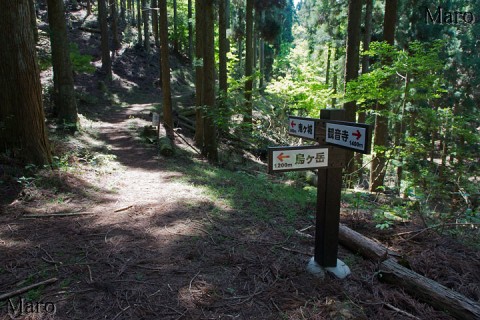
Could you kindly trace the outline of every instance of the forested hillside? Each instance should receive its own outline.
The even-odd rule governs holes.
[[[345,0],[16,0],[0,2],[0,301],[0,316],[42,319],[224,319],[477,319],[480,315],[480,236],[480,76],[475,72],[479,63],[480,5],[479,1]],[[343,280],[330,275],[317,278],[305,271],[309,258],[316,255],[321,189],[341,188],[338,256],[353,272]],[[341,115],[342,123],[365,124],[367,151],[361,153],[325,145],[316,130],[315,139],[289,133],[293,120],[319,119],[321,114]],[[339,170],[338,181],[322,177],[322,169],[272,173],[272,147],[291,146],[312,147],[319,144],[330,151],[329,165]],[[419,281],[412,285],[406,280],[410,271]],[[281,153],[279,162],[291,156]]]

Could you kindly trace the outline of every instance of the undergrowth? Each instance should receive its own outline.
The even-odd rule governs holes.
[[[251,173],[239,170],[234,171],[217,167],[198,161],[193,161],[189,165],[175,168],[186,173],[179,179],[183,182],[193,185],[203,191],[216,202],[227,206],[235,211],[242,212],[263,221],[269,221],[281,219],[288,223],[292,223],[298,218],[314,218],[316,195],[316,189],[309,186],[302,188],[289,184],[290,180],[285,177],[276,177],[276,181],[265,173],[258,172]]]

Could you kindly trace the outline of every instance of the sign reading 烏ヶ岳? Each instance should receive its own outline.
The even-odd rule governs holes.
[[[310,146],[286,146],[284,147],[268,147],[269,155],[269,173],[276,172],[323,168],[328,166],[328,147]]]

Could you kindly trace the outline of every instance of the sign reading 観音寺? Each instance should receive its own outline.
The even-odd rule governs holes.
[[[350,124],[346,122],[332,122],[326,121],[326,131],[325,142],[331,144],[335,145],[356,151],[363,153],[370,153],[370,134],[368,125],[358,124],[354,123]]]
[[[269,172],[293,171],[297,170],[314,169],[328,166],[328,148],[315,146],[287,146],[285,147],[272,147],[268,148],[269,156]]]

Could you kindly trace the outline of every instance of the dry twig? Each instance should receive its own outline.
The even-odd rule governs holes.
[[[120,208],[116,210],[114,210],[115,213],[128,210],[129,209],[133,207],[133,205],[128,206],[123,208]]]
[[[87,263],[87,268],[89,273],[89,277],[90,283],[94,283],[93,282],[92,272],[90,267]]]
[[[130,308],[130,305],[128,306],[123,309],[118,313],[117,314],[114,318],[111,319],[114,320],[118,318],[121,314]]]
[[[409,241],[423,233],[429,230],[433,230],[439,228],[451,227],[464,226],[480,226],[480,223],[441,223],[443,224],[439,224],[428,227],[418,230],[414,230],[395,234],[395,236],[402,236],[414,233],[414,235],[408,238],[403,240],[404,241]]]
[[[52,284],[58,280],[57,278],[52,278],[47,280],[36,283],[16,290],[0,295],[0,301],[6,299],[10,298],[17,295],[21,294],[30,290],[38,287],[44,285]]]
[[[304,251],[293,249],[281,246],[283,247],[280,247],[284,250],[291,252],[297,253],[309,256],[313,255],[312,254]]]
[[[59,217],[64,217],[82,215],[88,215],[95,214],[95,212],[74,212],[70,213],[64,213],[44,214],[29,214],[23,215],[21,219],[29,219],[40,218]]]
[[[193,296],[191,289],[192,289],[192,284],[194,280],[198,275],[200,272],[200,270],[199,270],[190,281],[189,286],[189,291],[192,296]]]
[[[384,303],[384,305],[390,309],[395,311],[405,316],[415,319],[421,319],[413,315],[394,306],[388,303]]]

